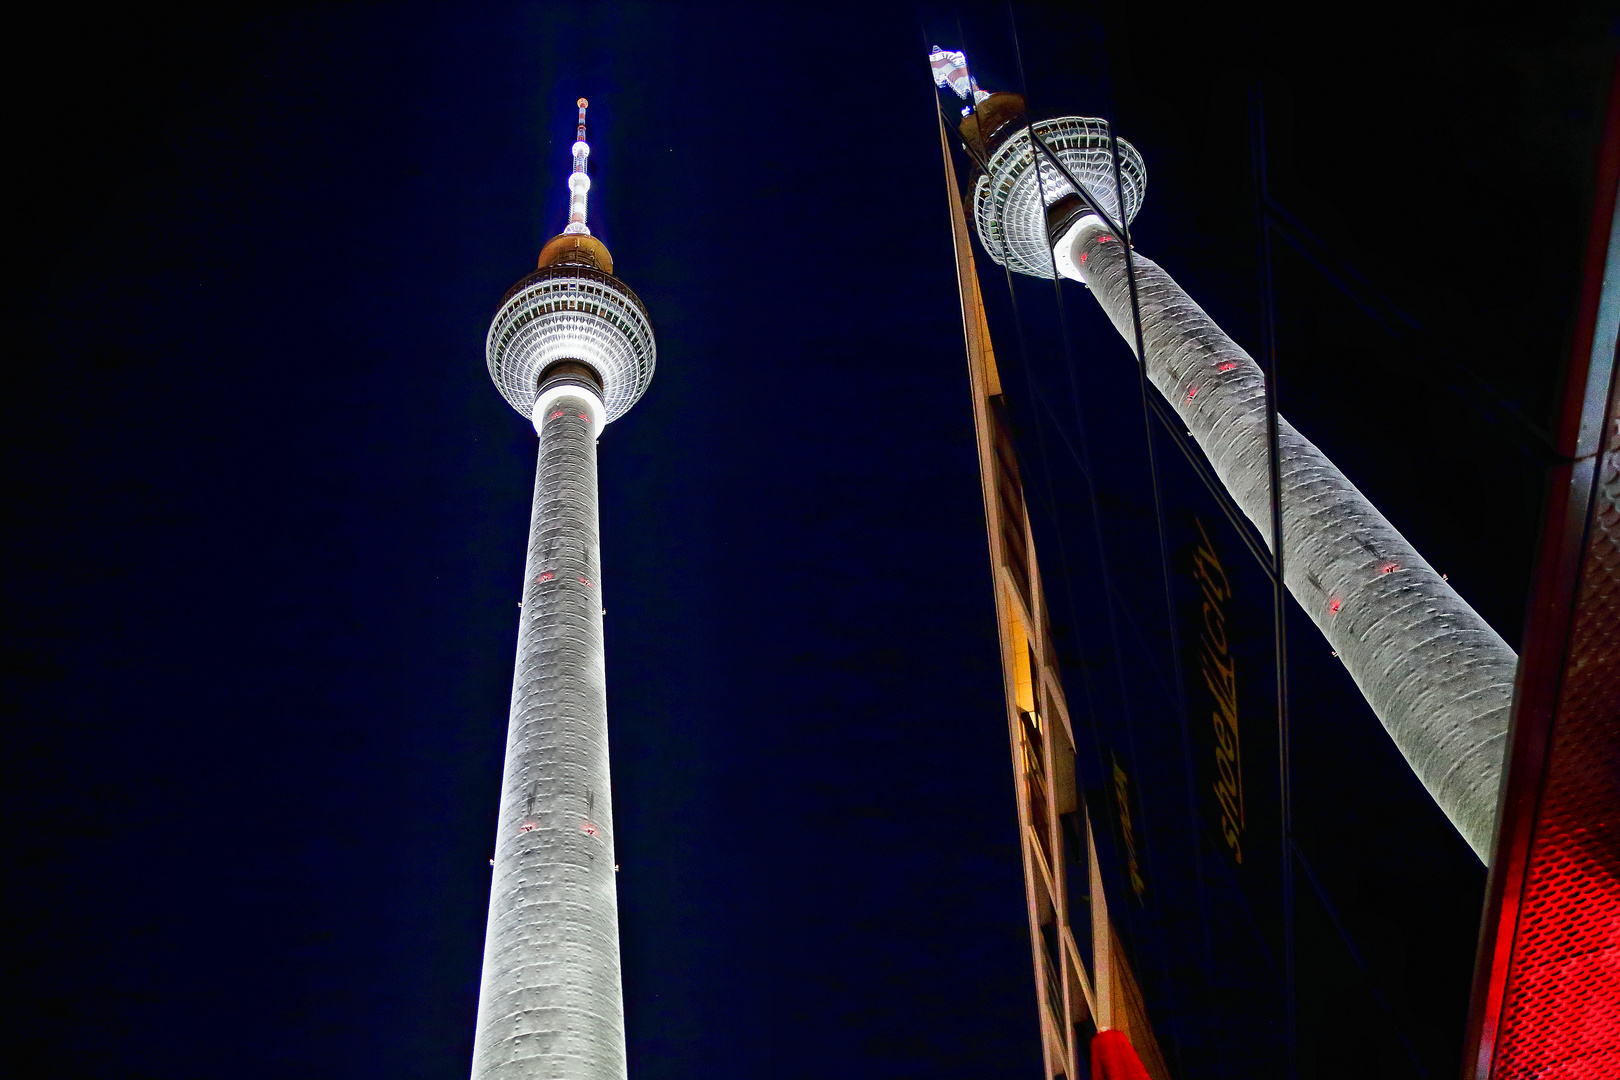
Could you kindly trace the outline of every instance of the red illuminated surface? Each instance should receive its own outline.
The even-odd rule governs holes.
[[[1341,598],[1335,597],[1330,599],[1328,607],[1331,614],[1336,614],[1341,610],[1342,604]]]
[[[535,580],[537,584],[546,582],[554,579],[554,574],[550,570],[539,575]]]
[[[564,412],[561,410],[557,410],[550,414],[550,419],[554,420],[560,418],[564,416]]]
[[[582,822],[582,831],[587,834],[593,837],[599,837],[599,832],[596,826],[591,821]]]
[[[530,820],[523,823],[519,828],[520,833],[525,833],[533,830],[537,827],[534,821]]]
[[[1531,837],[1517,928],[1514,934],[1492,1076],[1502,1078],[1534,1077],[1561,1080],[1620,1080],[1620,562],[1620,429],[1611,432],[1578,595],[1561,698],[1553,723],[1538,814]]]
[[[578,418],[584,421],[589,421],[590,417],[584,413],[578,414]]]
[[[1082,252],[1080,257],[1080,261],[1081,265],[1084,265],[1088,257],[1088,253]]]
[[[1235,362],[1227,361],[1221,363],[1217,369],[1221,372],[1227,372],[1235,369],[1237,366]]]
[[[1097,1032],[1090,1043],[1092,1080],[1149,1080],[1149,1076],[1125,1033],[1115,1028]]]
[[[1188,392],[1186,400],[1189,404],[1194,399],[1200,388],[1195,385]]]
[[[1556,445],[1569,463],[1550,470],[1548,509],[1520,663],[1499,830],[1495,846],[1469,1033],[1468,1080],[1620,1080],[1620,382],[1613,377],[1614,338],[1597,338],[1605,266],[1620,250],[1614,203],[1620,186],[1620,73],[1616,69],[1598,168],[1577,322]]]
[[[589,588],[593,587],[591,582],[583,576],[578,577],[579,582]]]
[[[1392,572],[1399,568],[1397,563],[1390,562],[1381,567],[1380,572],[1384,574],[1387,574]]]
[[[1604,858],[1593,831],[1578,827],[1580,794],[1567,782],[1548,792],[1559,805],[1558,821],[1545,818],[1533,854],[1504,1019],[1502,1044],[1498,1048],[1495,1076],[1594,1080],[1620,1077],[1620,897],[1613,851]],[[1603,767],[1594,762],[1588,772]]]

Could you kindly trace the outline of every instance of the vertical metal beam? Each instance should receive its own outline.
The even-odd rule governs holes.
[[[1251,89],[1250,108],[1252,177],[1258,237],[1263,377],[1271,507],[1273,610],[1277,708],[1279,789],[1281,816],[1281,883],[1284,943],[1283,947],[1288,1075],[1298,1076],[1298,1045],[1295,967],[1293,853],[1291,787],[1291,758],[1287,666],[1286,615],[1287,592],[1285,582],[1278,414],[1278,391],[1275,326],[1275,304],[1270,229],[1264,206],[1269,199],[1265,142],[1265,121],[1260,87]]]
[[[1087,853],[1093,946],[1093,991],[1096,1002],[1096,1021],[1099,1031],[1113,1028],[1113,986],[1111,956],[1111,939],[1106,897],[1099,866],[1089,812],[1085,811]]]
[[[1092,905],[1092,937],[1103,948],[1103,971],[1088,978],[1070,927],[1062,828],[1057,827],[1057,816],[1075,809],[1076,791],[1057,782],[1060,775],[1073,775],[1075,730],[1062,691],[1045,614],[1046,601],[1014,450],[999,413],[1002,392],[943,114],[937,109],[967,353],[972,403],[999,634],[1006,710],[1013,760],[1035,982],[1038,997],[1043,1059],[1048,1076],[1062,1075],[1078,1080],[1077,1026],[1097,1016],[1098,993],[1110,994],[1116,981],[1137,1008],[1120,1017],[1155,1080],[1170,1080],[1144,1009],[1126,958],[1113,955],[1105,898]],[[1028,735],[1017,697],[1022,684],[1033,692],[1047,814],[1034,814],[1022,746]],[[1054,995],[1046,977],[1047,952],[1041,921],[1047,903],[1051,905],[1058,953],[1055,966],[1063,984]],[[1087,822],[1088,865],[1094,890],[1102,886]],[[1047,1036],[1052,1021],[1062,1028]],[[1072,968],[1073,983],[1063,974]]]

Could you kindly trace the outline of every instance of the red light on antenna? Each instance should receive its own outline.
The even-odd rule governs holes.
[[[590,418],[587,414],[581,413],[577,415],[579,419],[589,422]]]
[[[1200,388],[1195,385],[1188,392],[1186,400],[1189,403],[1193,401]]]
[[[1342,605],[1342,601],[1339,597],[1330,598],[1329,607],[1330,614],[1337,614],[1340,610]]]
[[[550,419],[557,419],[563,417],[564,413],[562,410],[557,410],[550,414]]]
[[[588,588],[593,587],[591,582],[586,578],[581,575],[578,579],[580,583],[584,585]]]
[[[536,584],[543,583],[554,579],[554,574],[548,571],[541,574],[534,579]]]
[[[1380,572],[1383,574],[1388,574],[1399,568],[1398,563],[1390,562],[1380,568]]]
[[[1084,265],[1088,257],[1088,253],[1082,251],[1080,258],[1080,264]]]
[[[595,837],[599,837],[599,832],[596,826],[591,821],[586,821],[582,823],[582,831],[588,835]]]
[[[526,833],[532,831],[537,827],[535,821],[529,820],[531,821],[525,821],[519,828],[520,833]]]
[[[1111,242],[1114,238],[1108,234],[1104,234],[1099,237],[1098,242],[1103,243]]]
[[[1221,372],[1227,372],[1236,368],[1237,366],[1235,362],[1227,361],[1221,363],[1217,369]]]

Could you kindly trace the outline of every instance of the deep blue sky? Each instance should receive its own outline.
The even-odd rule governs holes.
[[[627,1023],[634,1076],[1035,1076],[1035,1010],[983,525],[925,44],[979,44],[987,86],[1016,88],[1005,11],[859,7],[395,6],[49,22],[15,46],[48,62],[19,72],[8,330],[15,379],[4,401],[8,472],[6,822],[18,1074],[72,1077],[456,1077],[470,1053],[535,445],[532,432],[489,385],[481,349],[495,303],[563,223],[574,98],[591,99],[592,225],[652,314],[660,353],[652,390],[601,442],[604,569]],[[1551,402],[1580,217],[1581,74],[1557,97],[1574,19],[1529,42],[1518,22],[1417,20],[1409,42],[1383,45],[1371,24],[1324,45],[1308,28],[1251,21],[1154,26],[1042,8],[1019,15],[1036,112],[1117,110],[1151,177],[1138,241],[1251,347],[1255,302],[1242,95],[1253,78],[1268,80],[1280,197],[1534,420]],[[1400,355],[1355,376],[1363,318],[1330,289],[1294,294],[1279,297],[1298,363],[1292,414],[1508,637],[1517,640],[1540,489],[1523,432],[1438,376],[1403,380]],[[1450,928],[1447,943],[1403,945],[1381,974],[1414,998],[1465,979],[1479,881],[1432,819],[1417,821],[1391,880],[1358,890],[1356,874],[1381,858],[1377,826],[1322,841],[1374,938],[1410,918]],[[1074,423],[1089,422],[1123,604],[1163,595],[1142,529],[1141,420],[1128,378],[1080,379]],[[1543,237],[1519,299],[1504,301],[1488,232],[1505,191],[1484,164],[1493,108],[1552,134]],[[1034,483],[1056,494],[1040,540],[1049,575],[1065,572],[1074,668],[1113,669],[1086,627],[1100,610],[1054,423],[1040,440],[1029,396],[1013,403]],[[1352,752],[1396,808],[1413,798],[1373,726]],[[1068,299],[1084,359],[1130,374],[1080,294]],[[1031,308],[1030,372],[1068,392],[1049,317]],[[1185,1076],[1217,1075],[1204,1030],[1167,1006],[1167,1035],[1186,1034]],[[1444,1057],[1460,1012],[1418,1005],[1426,1051]],[[1343,148],[1367,116],[1407,128],[1357,156]],[[1154,681],[1154,614],[1124,681]],[[1003,288],[991,311],[1010,372],[1016,348]],[[1363,723],[1330,665],[1319,695]],[[1158,736],[1102,719],[1145,735],[1131,746],[1151,779]],[[1389,161],[1417,162],[1409,189],[1390,182]],[[1468,96],[1517,72],[1494,104]]]

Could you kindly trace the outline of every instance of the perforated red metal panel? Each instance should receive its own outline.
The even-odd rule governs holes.
[[[1620,1080],[1620,420],[1611,406],[1565,668],[1561,698],[1552,729],[1540,809],[1531,843],[1520,918],[1509,973],[1492,1075],[1507,1080]]]

